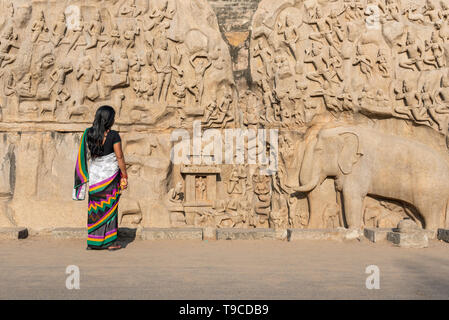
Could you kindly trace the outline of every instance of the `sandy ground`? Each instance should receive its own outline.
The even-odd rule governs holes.
[[[334,242],[322,241],[295,242],[273,241],[145,241],[137,240],[127,244],[126,248],[117,252],[86,251],[84,240],[59,240],[33,238],[19,241],[0,241],[0,299],[229,299],[449,299],[449,244],[432,240],[428,249],[406,249],[395,247],[388,243],[374,244],[367,241]],[[365,270],[368,265],[377,265],[380,270],[380,290],[367,290],[365,283],[367,276]],[[68,265],[77,265],[80,270],[80,290],[70,290],[66,288],[66,269]]]

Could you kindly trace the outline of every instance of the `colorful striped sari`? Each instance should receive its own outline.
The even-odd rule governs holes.
[[[120,182],[120,172],[117,159],[114,153],[101,157],[97,157],[89,161],[89,166],[87,166],[87,140],[86,130],[83,134],[78,154],[75,172],[75,186],[73,192],[73,200],[84,200],[87,182],[89,183],[88,220],[87,224],[88,230],[87,246],[98,248],[106,247],[113,243],[117,238],[118,222],[118,205],[121,193]]]

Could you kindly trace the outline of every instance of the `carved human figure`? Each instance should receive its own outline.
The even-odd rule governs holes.
[[[12,26],[11,26],[4,31],[0,40],[0,68],[2,68],[9,64],[13,63],[16,59],[16,56],[10,53],[11,48],[14,48],[19,49],[19,45],[17,43],[17,35],[15,34]]]
[[[421,91],[419,95],[422,108],[419,109],[420,113],[419,115],[421,119],[425,119],[429,117],[436,123],[438,127],[438,130],[442,131],[442,125],[440,121],[439,116],[436,112],[435,109],[435,103],[433,94],[429,91],[429,84],[430,83],[426,82],[422,85],[422,87]],[[432,123],[429,118],[429,125],[432,125]]]
[[[261,60],[268,78],[271,78],[273,74],[272,67],[272,57],[273,55],[269,46],[266,46],[263,39],[259,38],[256,44],[253,49],[253,58],[260,57]]]
[[[155,69],[157,73],[157,78],[156,97],[158,101],[167,101],[167,96],[168,91],[171,81],[172,74],[171,61],[171,55],[168,49],[168,41],[165,39],[159,39],[157,48],[155,49],[153,59],[153,64]]]
[[[341,112],[345,110],[343,110],[341,100],[338,99],[338,93],[330,86],[328,82],[324,83],[324,84],[322,89],[314,92],[309,95],[312,97],[317,97],[322,96],[324,100],[324,103],[326,107],[334,117],[337,117],[338,112]]]
[[[81,105],[84,104],[86,98],[92,101],[98,98],[99,94],[96,80],[97,82],[99,79],[101,74],[100,70],[95,69],[92,65],[92,63],[89,57],[84,57],[81,62],[77,69],[76,79],[81,81],[81,87],[82,91],[81,98],[79,102]]]
[[[294,106],[294,110],[292,115],[295,119],[295,123],[299,125],[301,125],[305,124],[306,120],[305,115],[305,103],[306,99],[305,95],[305,91],[308,87],[307,84],[300,82],[300,80],[299,79],[295,79],[295,90],[292,90],[289,95],[289,99],[294,101],[295,102]]]
[[[322,46],[312,42],[312,47],[310,51],[306,51],[306,56],[303,63],[310,63],[314,66],[315,70],[314,72],[309,72],[306,76],[309,80],[317,82],[321,85],[323,85],[322,78],[325,81],[331,81],[330,73],[327,67],[326,58],[322,52]]]
[[[45,16],[43,11],[40,11],[39,17],[38,20],[34,21],[34,22],[31,29],[32,33],[32,41],[33,43],[37,42],[37,41],[42,33],[43,32],[48,32],[49,30],[46,24]]]
[[[359,19],[363,16],[364,8],[363,4],[358,0],[345,0],[344,9],[345,14],[345,18],[349,21],[353,21],[354,20]]]
[[[262,90],[263,95],[262,100],[264,106],[265,112],[265,120],[270,123],[271,123],[275,120],[272,118],[273,111],[272,107],[275,101],[273,94],[273,91],[270,86],[266,77],[262,76],[261,77],[258,83]]]
[[[175,187],[169,190],[169,201],[173,203],[182,203],[184,199],[183,184],[182,182],[178,182],[175,186]]]
[[[142,14],[143,12],[142,8],[138,7],[136,4],[136,0],[126,0],[126,2],[120,7],[119,12],[120,15],[125,16],[133,17],[134,18]]]
[[[195,180],[196,193],[195,191],[196,196],[196,200],[207,200],[207,192],[206,177],[199,176],[195,178],[196,182]]]
[[[106,46],[108,46],[112,49],[115,46],[119,45],[121,41],[121,37],[119,29],[117,24],[113,23],[112,28],[108,36],[108,40],[103,42],[102,46],[101,44],[101,49]]]
[[[408,59],[398,64],[405,69],[414,70],[415,65],[418,71],[423,70],[423,58],[424,50],[421,45],[417,42],[415,37],[412,32],[408,32],[406,42],[404,46],[397,53],[406,53]]]
[[[295,21],[293,21],[293,17],[289,15],[285,15],[284,20],[285,21],[279,22],[278,34],[282,35],[283,39],[283,42],[287,45],[296,61],[299,59],[298,52],[299,49],[297,44],[300,39],[300,35],[299,28],[300,26],[295,25]]]
[[[93,20],[89,23],[86,29],[86,31],[90,37],[88,44],[87,42],[86,50],[91,49],[97,46],[98,42],[106,42],[109,40],[103,35],[104,29],[105,29],[102,21],[101,16],[99,11],[97,11],[94,16]]]
[[[70,38],[71,38],[70,44],[67,50],[67,54],[69,54],[72,49],[75,50],[80,46],[86,46],[88,42],[82,42],[79,40],[84,33],[85,28],[85,24],[82,16],[80,16],[78,25],[73,28],[73,29],[69,31],[69,35],[70,33],[72,34]]]
[[[382,108],[390,108],[390,101],[388,97],[387,97],[382,89],[377,89],[375,97],[374,96],[375,105]]]
[[[425,22],[425,16],[421,13],[418,12],[419,6],[415,3],[409,3],[407,8],[404,10],[403,10],[402,14],[407,17],[410,21],[414,22],[418,22],[422,24]]]
[[[431,35],[431,39],[429,41],[425,40],[425,51],[431,51],[431,56],[423,61],[427,64],[432,65],[437,69],[442,67],[445,66],[444,47],[444,45],[439,37],[437,32],[433,31]]]
[[[206,107],[203,115],[202,122],[205,126],[206,127],[210,127],[218,118],[219,117],[218,112],[218,108],[216,100],[214,98]]]
[[[202,99],[204,91],[204,78],[206,70],[213,64],[207,53],[203,52],[197,52],[190,56],[189,62],[194,69],[196,82],[194,83],[198,90],[198,95],[195,99],[202,105]]]
[[[54,92],[57,94],[53,116],[59,102],[61,104],[70,99],[71,95],[65,85],[67,74],[73,71],[73,68],[70,62],[66,62],[60,64],[57,69],[53,71],[53,73],[49,76],[54,83]]]
[[[344,86],[342,91],[338,96],[337,98],[341,101],[341,108],[345,111],[357,111],[354,102],[353,98],[348,86]]]
[[[114,63],[115,59],[111,51],[108,47],[107,47],[102,50],[101,56],[100,54],[99,66],[102,72],[107,73],[105,74],[110,74],[114,72]]]
[[[382,77],[386,78],[390,76],[388,60],[385,52],[382,48],[379,48],[376,59],[376,65],[377,65],[379,70],[381,73]]]
[[[232,94],[228,92],[224,94],[224,95],[220,100],[219,104],[218,105],[218,118],[215,122],[222,125],[220,127],[225,128],[228,122],[230,122],[234,120],[234,115],[233,117],[231,105],[233,101]]]
[[[357,44],[356,49],[356,55],[354,59],[353,64],[354,66],[359,65],[360,69],[361,72],[368,78],[372,76],[372,69],[373,67],[371,58],[369,56],[361,44]]]
[[[59,17],[55,24],[53,25],[52,32],[52,41],[54,46],[57,47],[60,45],[66,34],[67,30],[67,26],[65,13],[63,12],[62,12]]]
[[[123,38],[126,45],[126,48],[132,48],[135,46],[135,42],[136,36],[140,35],[140,29],[137,24],[134,24],[130,22],[127,27],[123,34]]]
[[[397,2],[397,0],[385,0],[385,7],[384,11],[385,13],[385,17],[386,21],[389,21],[394,20],[398,22],[400,22],[401,11]]]
[[[423,16],[427,16],[429,18],[430,22],[434,22],[439,19],[439,10],[437,10],[435,4],[430,0],[426,0],[426,2],[423,8],[423,13],[422,11]]]
[[[320,42],[321,44],[325,44],[322,41],[323,37],[327,41],[329,45],[333,45],[333,40],[331,37],[331,26],[327,18],[322,13],[321,8],[317,5],[315,12],[315,16],[303,21],[306,23],[311,25],[315,25],[317,29],[317,32],[314,32],[309,35],[309,39]]]
[[[240,183],[240,176],[238,168],[235,166],[234,166],[231,172],[228,183],[227,192],[229,194],[241,194],[242,192],[242,187]]]
[[[323,59],[329,72],[328,78],[333,80],[336,76],[337,77],[339,81],[343,81],[343,74],[342,69],[343,63],[342,59],[340,55],[335,48],[331,47],[329,47],[329,54],[327,59]]]
[[[426,115],[427,110],[420,105],[420,95],[416,91],[412,91],[411,86],[408,81],[404,80],[401,93],[398,89],[394,89],[396,96],[396,100],[403,100],[405,107],[396,106],[395,111],[398,115],[405,115],[409,119],[416,121],[418,123],[428,124],[429,126],[433,125]]]
[[[373,105],[374,103],[374,96],[367,85],[364,85],[360,94],[358,98],[358,103],[360,107],[368,107]]]

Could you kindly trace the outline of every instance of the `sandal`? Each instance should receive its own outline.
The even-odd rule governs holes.
[[[108,247],[107,246],[108,251],[114,251],[122,249],[122,246],[118,244],[113,244],[115,245],[112,245]]]

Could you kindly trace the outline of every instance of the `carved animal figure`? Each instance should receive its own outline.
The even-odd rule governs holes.
[[[334,178],[337,191],[342,192],[344,213],[348,227],[353,228],[360,228],[362,224],[363,201],[366,196],[370,195],[397,200],[410,204],[419,212],[419,218],[423,220],[425,229],[435,230],[439,227],[443,227],[449,196],[449,166],[445,158],[436,151],[421,143],[397,136],[389,135],[374,129],[358,126],[344,126],[333,128],[325,128],[320,130],[316,138],[307,145],[300,172],[299,180],[302,185],[296,190],[300,192],[310,192],[320,185],[328,177]],[[308,197],[311,215],[318,214],[313,210],[317,206],[315,197]]]

